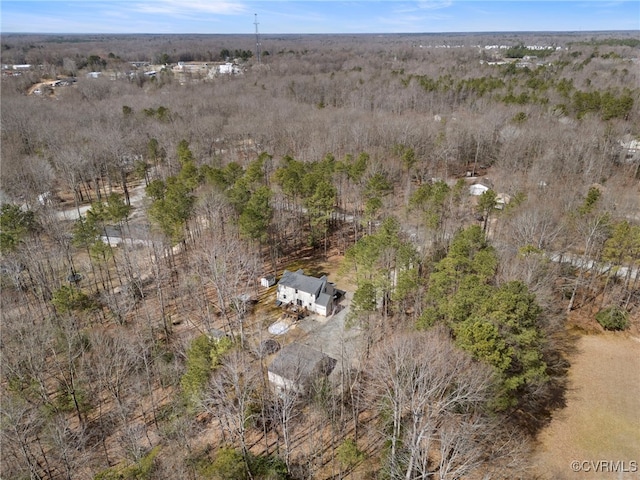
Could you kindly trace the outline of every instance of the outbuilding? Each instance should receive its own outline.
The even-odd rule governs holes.
[[[325,354],[306,345],[298,343],[292,343],[281,349],[273,361],[268,367],[268,379],[279,390],[285,392],[296,392],[304,395],[309,392],[309,388],[315,380],[329,376],[338,362]]]
[[[268,288],[276,284],[276,279],[275,275],[264,275],[260,280],[261,286]]]

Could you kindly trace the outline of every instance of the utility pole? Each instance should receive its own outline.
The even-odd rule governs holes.
[[[256,56],[258,64],[262,63],[261,62],[261,48],[259,36],[258,27],[259,24],[257,20],[257,14],[253,14],[255,15],[255,20],[254,24],[255,26],[256,46]]]

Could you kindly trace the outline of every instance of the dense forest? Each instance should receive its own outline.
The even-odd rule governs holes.
[[[640,45],[635,32],[602,33],[423,35],[263,35],[258,59],[253,36],[195,35],[2,35],[0,268],[1,282],[1,477],[9,479],[298,479],[539,478],[531,459],[538,433],[565,404],[568,370],[577,335],[613,330],[638,335],[640,319]],[[280,277],[285,269],[326,276],[344,293],[333,316],[297,318],[288,333],[274,336],[267,327],[281,318],[273,287],[261,286],[261,277]],[[335,370],[314,377],[307,388],[274,388],[267,373],[278,348],[297,342],[326,352],[336,359]]]

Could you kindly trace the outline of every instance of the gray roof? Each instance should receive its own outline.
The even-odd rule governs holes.
[[[330,310],[331,305],[333,300],[332,296],[327,293],[321,293],[317,298],[315,302],[318,305],[325,307],[326,310]]]
[[[329,375],[333,370],[338,361],[319,351],[302,344],[296,343],[292,343],[283,348],[268,368],[269,371],[281,377],[299,384],[304,384],[312,380],[319,375]]]
[[[303,271],[299,270],[295,272],[285,270],[278,284],[281,285],[299,290],[316,296],[320,293],[327,280],[326,275],[319,278],[304,275]]]
[[[317,298],[315,303],[319,305],[324,306],[328,312],[330,311],[333,301],[335,293],[335,289],[333,283],[327,282],[324,290]]]

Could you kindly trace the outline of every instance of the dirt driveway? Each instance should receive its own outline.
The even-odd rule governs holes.
[[[335,380],[339,379],[342,368],[353,366],[357,366],[357,360],[359,356],[359,347],[362,336],[359,328],[345,328],[345,320],[349,312],[352,295],[352,292],[347,292],[340,302],[338,311],[330,317],[324,317],[317,315],[311,315],[301,320],[298,324],[298,328],[304,331],[305,335],[300,338],[298,342],[322,352],[337,360],[336,366],[331,376]]]

